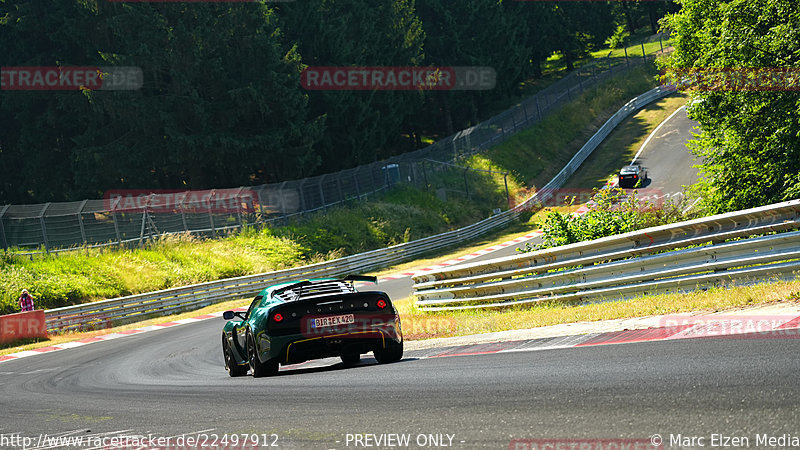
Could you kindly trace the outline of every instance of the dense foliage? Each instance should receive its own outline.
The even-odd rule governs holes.
[[[568,68],[611,36],[620,25],[644,28],[670,8],[671,2],[522,2],[503,0],[466,0],[457,4],[440,0],[318,0],[291,2],[112,2],[96,0],[64,0],[53,4],[36,0],[0,0],[0,66],[141,66],[145,83],[137,91],[2,91],[0,101],[0,204],[74,200],[100,197],[108,189],[212,188],[275,182],[347,168],[421,147],[426,139],[444,136],[485,118],[520,95],[520,83],[541,75],[543,63],[553,54],[561,54]],[[300,81],[301,70],[310,65],[323,66],[464,66],[491,66],[497,71],[497,89],[490,91],[331,92],[303,90]]]
[[[629,196],[621,188],[597,190],[593,199],[594,203],[586,213],[580,215],[552,210],[548,212],[541,228],[543,232],[543,242],[536,248],[541,249],[587,241],[678,221],[684,218],[679,209],[672,202],[657,207],[650,202],[639,200],[634,190]],[[529,245],[525,251],[533,251]]]
[[[699,189],[708,212],[721,212],[747,208],[800,197],[800,96],[798,92],[797,71],[800,64],[800,4],[795,0],[683,0],[681,13],[668,17],[666,24],[673,33],[675,51],[666,66],[673,77],[680,78],[687,68],[704,69],[788,69],[796,71],[794,86],[776,86],[777,90],[730,89],[710,84],[692,90],[696,100],[690,109],[690,115],[701,123],[703,131],[693,150],[701,157],[704,176]]]

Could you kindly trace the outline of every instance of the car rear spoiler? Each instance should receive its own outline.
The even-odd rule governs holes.
[[[345,281],[356,281],[369,282],[375,284],[377,284],[377,277],[373,276],[359,275],[349,275],[342,279]]]
[[[304,280],[299,282],[288,285],[273,291],[272,295],[275,296],[279,295],[287,291],[293,290],[302,287],[307,286],[315,284],[308,280]],[[349,275],[341,279],[341,281],[355,282],[358,281],[367,282],[377,284],[377,277],[373,276],[359,275]]]

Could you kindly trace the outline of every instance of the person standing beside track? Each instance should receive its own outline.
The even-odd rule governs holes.
[[[21,312],[32,311],[35,309],[33,299],[28,292],[27,289],[23,289],[18,301],[21,309]]]

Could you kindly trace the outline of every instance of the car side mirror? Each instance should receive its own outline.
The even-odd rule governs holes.
[[[223,316],[222,316],[224,320],[231,320],[235,317],[235,313],[232,311],[225,311],[224,313],[223,311]]]

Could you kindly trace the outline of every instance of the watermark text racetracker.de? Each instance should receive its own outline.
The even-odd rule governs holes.
[[[144,449],[157,448],[162,450],[195,449],[220,450],[253,450],[280,446],[280,440],[278,434],[256,433],[228,433],[220,434],[210,433],[183,434],[176,436],[160,436],[152,434],[144,435],[110,435],[51,434],[43,433],[36,436],[27,436],[17,433],[0,434],[0,448],[23,449],[56,448],[99,448],[111,450]]]
[[[249,188],[232,188],[230,189],[196,190],[166,190],[158,189],[154,190],[124,189],[106,191],[104,195],[104,206],[106,210],[117,212],[139,212],[146,210],[151,213],[175,214],[181,212],[199,213],[208,212],[222,214],[253,213],[257,211],[259,206],[259,193]]]
[[[362,91],[385,90],[389,91],[406,90],[492,90],[496,85],[496,71],[490,67],[417,67],[388,66],[374,67],[329,67],[313,66],[305,68],[301,75],[301,84],[305,90],[329,90]]]
[[[794,314],[757,315],[747,314],[727,314],[696,316],[689,316],[677,314],[664,316],[659,320],[660,328],[673,330],[672,338],[718,337],[722,338],[726,337],[740,339],[795,339],[800,338],[800,319]]]
[[[694,67],[673,69],[662,76],[665,80],[676,85],[679,90],[698,91],[740,91],[747,92],[762,91],[766,92],[775,91],[800,91],[800,68],[792,67],[743,67],[711,68]]]
[[[37,66],[0,67],[0,90],[30,91],[81,90],[137,90],[141,88],[143,83],[142,68],[129,66],[101,67],[58,66],[54,67]]]

